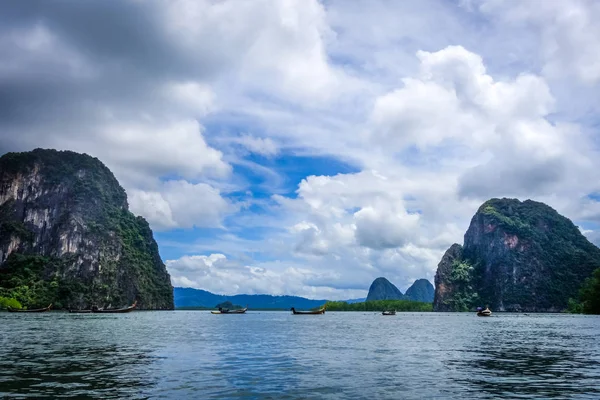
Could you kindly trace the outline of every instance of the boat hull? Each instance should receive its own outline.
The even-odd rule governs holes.
[[[298,311],[293,308],[291,310],[293,315],[320,315],[325,313],[325,307],[322,308],[314,311]]]
[[[117,313],[128,313],[132,311],[136,308],[137,304],[136,300],[131,306],[119,309],[100,309],[92,308],[91,311],[93,313],[107,314],[110,313],[110,314]]]
[[[8,311],[10,312],[21,313],[40,313],[50,311],[52,304],[49,305],[49,306],[45,308],[28,310],[14,309],[10,307],[8,307]]]
[[[247,308],[243,308],[245,309],[238,310],[220,311],[211,311],[211,314],[244,314],[247,310]]]

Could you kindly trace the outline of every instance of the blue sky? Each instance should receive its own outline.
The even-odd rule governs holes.
[[[598,114],[600,107],[600,4],[591,0],[525,0],[517,2],[494,0],[428,0],[415,2],[317,0],[125,1],[117,2],[5,2],[0,20],[0,131],[0,153],[44,147],[85,152],[103,160],[127,191],[131,210],[150,221],[174,285],[199,288],[222,294],[255,293],[287,294],[336,299],[363,297],[373,279],[384,275],[404,291],[418,278],[433,280],[437,264],[450,244],[461,243],[471,217],[482,202],[494,196],[544,201],[574,221],[591,241],[600,244],[600,202]]]

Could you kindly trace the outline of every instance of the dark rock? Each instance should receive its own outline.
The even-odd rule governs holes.
[[[15,282],[33,280],[40,285],[30,285],[29,301],[58,303],[66,308],[88,308],[92,305],[117,307],[130,304],[137,300],[139,309],[173,309],[173,294],[169,276],[158,252],[158,248],[149,225],[143,218],[134,216],[128,209],[126,194],[110,170],[96,158],[74,152],[37,149],[26,153],[7,153],[0,158],[0,273],[0,293],[13,296]]]
[[[574,298],[585,279],[591,276],[593,271],[600,266],[600,250],[586,239],[572,222],[545,204],[529,200],[522,202],[515,199],[491,199],[482,205],[472,219],[464,238],[464,244],[461,255],[460,245],[454,245],[447,251],[439,265],[435,280],[436,288],[434,307],[437,311],[474,309],[478,305],[488,305],[495,311],[556,312],[566,310],[569,298]]]
[[[368,295],[366,301],[385,300],[400,300],[405,298],[399,289],[385,278],[383,277],[379,277],[373,281],[369,289]]]
[[[405,299],[409,300],[429,303],[433,302],[435,290],[433,285],[426,279],[418,279],[409,287],[404,295]]]
[[[451,281],[451,276],[454,264],[462,259],[462,246],[458,244],[453,244],[444,254],[440,262],[434,279],[435,287],[433,306],[435,311],[451,311],[452,307],[451,301],[454,297],[459,288],[457,283]]]

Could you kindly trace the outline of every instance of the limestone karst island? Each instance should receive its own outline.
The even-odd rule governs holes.
[[[5,154],[0,159],[0,297],[16,300],[24,306],[33,308],[50,304],[56,309],[89,309],[92,305],[105,306],[118,306],[137,302],[138,309],[161,310],[174,309],[173,292],[169,275],[161,258],[151,230],[145,219],[130,212],[125,192],[110,170],[98,159],[74,152],[36,149],[30,152]]]
[[[109,169],[98,159],[74,152],[37,149],[30,152],[4,154],[0,159],[0,295],[4,305],[27,309],[52,304],[53,309],[78,310],[135,303],[137,310],[172,310],[177,305],[188,308],[211,308],[226,301],[248,305],[252,308],[284,309],[301,304],[316,308],[325,303],[329,310],[351,311],[389,309],[404,311],[472,311],[483,304],[497,312],[598,312],[598,277],[600,269],[600,249],[588,241],[573,223],[545,204],[529,200],[492,199],[484,203],[473,217],[464,238],[464,245],[454,244],[443,255],[435,275],[435,289],[427,279],[416,279],[404,294],[383,276],[374,280],[365,299],[349,301],[310,300],[297,297],[249,296],[219,296],[199,290],[176,288],[175,293],[152,232],[145,218],[130,213],[125,192]]]

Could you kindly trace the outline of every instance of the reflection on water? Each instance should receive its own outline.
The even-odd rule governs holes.
[[[249,312],[245,315],[220,316],[204,312],[138,312],[120,315],[75,315],[57,312],[35,315],[0,314],[0,397],[21,398],[181,398],[275,398],[279,399],[406,398],[600,398],[600,346],[597,335],[600,330],[600,318],[563,315],[523,315],[499,314],[489,318],[478,318],[470,314],[401,313],[392,318],[373,313],[330,313],[320,316],[294,316],[285,312]]]
[[[590,398],[600,397],[600,362],[598,345],[594,343],[597,333],[590,330],[588,334],[577,332],[577,324],[563,333],[559,324],[553,324],[550,316],[546,316],[542,323],[530,322],[521,330],[515,330],[514,327],[496,329],[486,332],[486,339],[467,356],[448,360],[448,366],[454,366],[465,373],[461,381],[495,397],[508,395],[522,397],[569,398],[588,394]],[[554,316],[557,322],[572,322],[566,319],[573,316]]]

